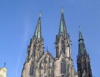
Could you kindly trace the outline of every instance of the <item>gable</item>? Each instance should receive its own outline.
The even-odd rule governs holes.
[[[48,61],[51,60],[49,61],[54,61],[54,58],[47,50],[43,56],[42,56],[38,62],[39,64],[42,60],[42,62]]]

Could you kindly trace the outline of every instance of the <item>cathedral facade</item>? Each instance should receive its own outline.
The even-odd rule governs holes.
[[[44,54],[44,40],[42,36],[41,27],[41,14],[40,14],[37,25],[35,31],[34,35],[31,40],[29,46],[27,48],[27,54],[25,62],[22,70],[22,74],[21,77],[92,77],[92,72],[89,70],[91,70],[90,63],[89,55],[86,52],[86,51],[83,38],[80,29],[79,32],[79,53],[77,57],[77,61],[78,71],[77,73],[76,71],[73,64],[73,60],[71,56],[71,43],[70,36],[67,32],[64,16],[63,10],[62,9],[60,24],[58,35],[56,35],[55,46],[55,57],[52,56],[48,50],[48,46],[46,51]],[[83,46],[83,50],[82,48]]]

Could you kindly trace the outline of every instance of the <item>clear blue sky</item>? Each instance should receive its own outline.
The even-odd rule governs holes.
[[[21,74],[24,62],[26,58],[26,55],[27,47],[29,44],[30,40],[32,37],[34,33],[36,25],[38,20],[40,10],[41,12],[42,10],[42,16],[41,20],[42,28],[42,33],[44,40],[44,46],[45,48],[48,44],[50,53],[54,56],[55,55],[54,44],[56,36],[58,33],[60,22],[61,12],[61,8],[63,5],[64,9],[64,13],[67,29],[70,34],[72,42],[71,50],[72,54],[72,58],[74,63],[75,68],[77,71],[76,58],[76,57],[78,53],[78,35],[79,37],[78,27],[80,24],[82,32],[84,40],[85,40],[86,49],[90,56],[92,72],[93,72],[93,76],[98,77],[100,77],[100,0],[0,0],[0,67],[3,67],[5,61],[7,65],[6,66],[8,71],[7,73],[7,77],[21,77]],[[47,48],[43,49],[46,50],[46,49]]]

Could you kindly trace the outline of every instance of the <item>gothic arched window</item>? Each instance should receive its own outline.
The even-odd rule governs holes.
[[[65,55],[65,44],[63,40],[62,40],[61,44],[62,44],[61,48],[62,46],[62,50],[64,53]]]
[[[36,46],[36,45],[34,45],[33,50],[33,54],[35,58]]]
[[[61,72],[63,75],[66,71],[66,65],[65,60],[62,60],[61,63]]]
[[[59,53],[59,47],[56,47],[56,56],[58,59]]]
[[[30,75],[33,75],[34,71],[34,63],[32,61],[30,69]]]

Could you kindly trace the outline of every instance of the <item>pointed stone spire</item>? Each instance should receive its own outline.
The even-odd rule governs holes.
[[[39,41],[42,37],[41,28],[41,11],[40,13],[37,25],[35,31],[34,37],[36,37]]]
[[[85,47],[84,40],[82,36],[82,34],[80,28],[79,29],[79,41],[78,39],[79,43],[79,46],[78,55],[85,55],[86,54],[87,56],[86,48]]]
[[[79,25],[79,40],[84,40],[82,36],[81,30]]]
[[[45,51],[48,51],[48,44],[47,46],[47,50]]]
[[[60,23],[59,34],[60,35],[62,35],[66,37],[67,35],[67,31],[65,21],[64,16],[63,9],[62,7],[62,11]]]

